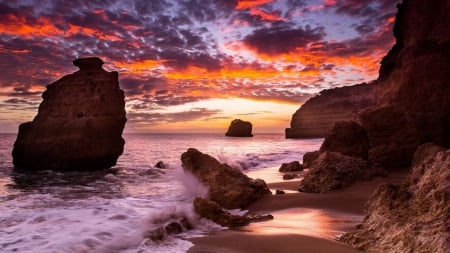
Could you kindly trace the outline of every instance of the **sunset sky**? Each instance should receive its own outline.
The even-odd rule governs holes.
[[[127,124],[125,132],[224,132],[233,118],[252,121],[255,133],[270,132],[282,133],[289,125],[292,114],[309,98],[324,89],[355,84],[372,80],[377,77],[380,60],[393,45],[394,39],[392,31],[397,1],[393,0],[158,0],[95,0],[48,1],[44,0],[0,0],[0,132],[16,132],[20,123],[32,120],[36,114],[45,86],[78,69],[71,64],[75,58],[97,56],[105,62],[104,69],[118,71],[120,85],[126,96]]]

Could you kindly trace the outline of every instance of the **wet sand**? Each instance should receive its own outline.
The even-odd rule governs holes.
[[[277,172],[273,173],[274,167],[262,172],[261,176],[272,190],[278,189],[285,190],[287,194],[265,196],[248,207],[250,213],[272,213],[275,220],[265,222],[253,223],[238,230],[231,230],[221,231],[205,237],[195,238],[191,240],[195,245],[187,252],[194,253],[263,252],[311,252],[318,253],[322,252],[345,253],[362,252],[336,241],[337,237],[357,224],[363,219],[365,203],[379,184],[384,182],[398,184],[404,180],[408,171],[401,171],[391,174],[385,178],[377,178],[371,181],[358,183],[350,187],[323,194],[297,193],[298,180],[284,181],[280,179],[282,174]]]

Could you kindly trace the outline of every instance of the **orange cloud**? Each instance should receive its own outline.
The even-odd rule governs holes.
[[[240,0],[237,5],[236,8],[238,10],[250,10],[250,14],[254,16],[259,16],[262,20],[273,21],[282,21],[286,20],[286,19],[274,13],[268,13],[258,8],[256,7],[258,7],[265,4],[275,2],[272,0]]]

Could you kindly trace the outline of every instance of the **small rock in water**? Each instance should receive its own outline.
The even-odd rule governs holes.
[[[112,182],[116,182],[119,181],[119,178],[118,178],[112,174],[108,174],[104,176],[105,180]]]
[[[156,163],[155,167],[161,169],[166,168],[166,165],[161,161],[160,161]]]

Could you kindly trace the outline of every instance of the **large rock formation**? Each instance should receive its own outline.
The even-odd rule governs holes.
[[[309,138],[324,137],[328,130],[332,127],[335,122],[344,121],[357,120],[360,112],[375,105],[374,87],[378,84],[374,83],[366,84],[365,83],[352,86],[330,89],[322,91],[316,96],[310,99],[295,112],[291,121],[291,127],[286,129],[285,134],[287,138]]]
[[[336,122],[326,135],[326,137],[320,148],[320,152],[328,151],[341,153],[345,155],[356,157],[364,159],[367,159],[368,155],[369,145],[369,141],[366,132],[362,126],[357,123],[353,121],[342,121],[340,122]]]
[[[252,137],[252,125],[250,122],[241,120],[240,119],[236,119],[232,121],[225,135],[227,136],[234,137]]]
[[[342,188],[347,187],[357,182],[370,179],[376,176],[380,176],[384,175],[384,172],[378,168],[369,166],[367,160],[342,154],[341,153],[325,151],[320,154],[319,157],[315,159],[311,166],[309,171],[305,174],[304,179],[300,182],[299,189],[300,192],[318,193],[323,193]]]
[[[412,252],[434,252],[439,253],[450,252],[450,149],[446,150],[432,145],[425,145],[416,152],[414,159],[416,162],[411,175],[402,186],[384,184],[379,186],[366,205],[367,213],[362,224],[352,231],[343,236],[341,240],[367,252],[391,252],[395,253]]]
[[[265,194],[272,194],[264,181],[260,179],[253,180],[237,169],[226,164],[222,164],[214,158],[195,149],[191,148],[182,154],[181,159],[184,170],[190,172],[209,188],[209,199],[217,203],[221,206],[228,209],[241,208],[245,207]]]
[[[118,158],[123,153],[124,141],[121,136],[126,120],[124,93],[119,87],[117,71],[109,72],[102,69],[103,61],[98,58],[76,59],[73,63],[81,69],[77,72],[68,75],[47,86],[47,90],[42,95],[43,99],[37,115],[33,121],[21,124],[12,154],[14,166],[21,169],[38,170],[52,169],[57,170],[87,170],[107,168],[115,165]]]

